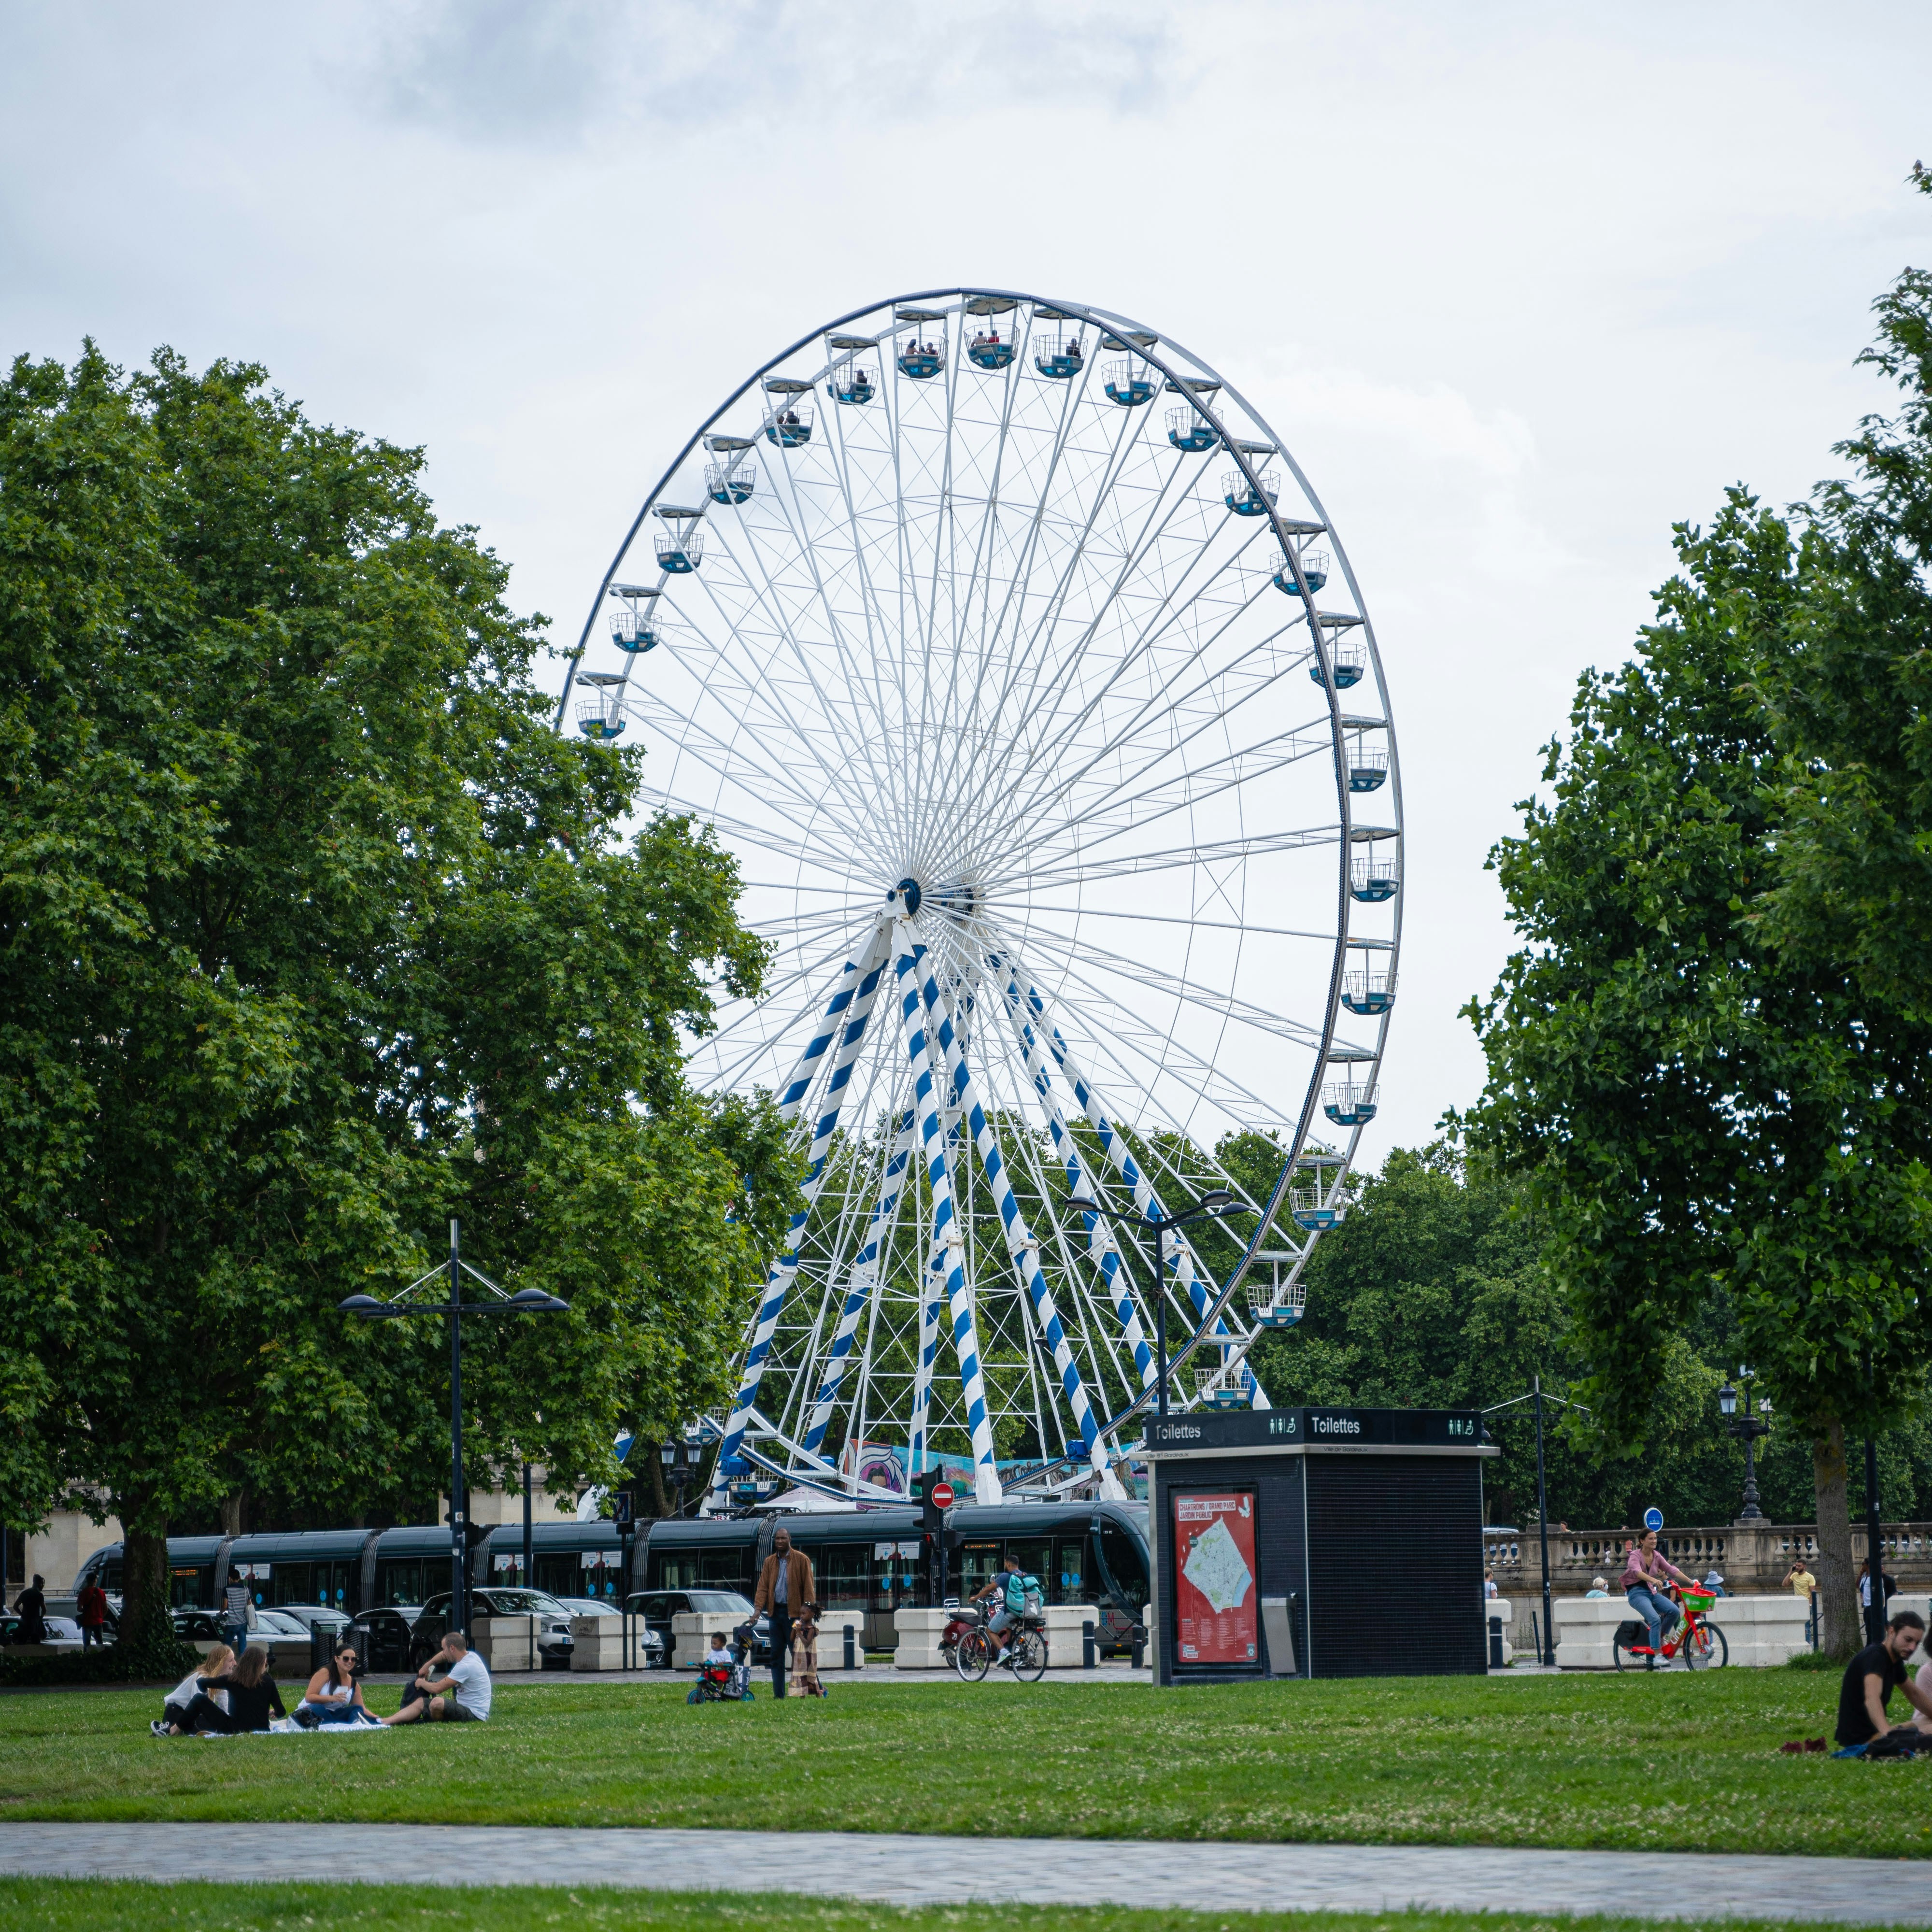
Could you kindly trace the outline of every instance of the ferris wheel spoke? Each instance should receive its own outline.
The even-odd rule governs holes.
[[[1055,869],[1026,868],[988,874],[981,881],[989,895],[998,896],[1004,888],[1022,886],[1033,892],[1178,869],[1204,870],[1256,858],[1336,843],[1337,828],[1329,826],[1306,830],[1284,831],[1221,841],[1203,842],[1151,852],[1067,865]]]

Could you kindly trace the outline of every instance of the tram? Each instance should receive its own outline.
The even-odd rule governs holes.
[[[1037,1574],[1051,1604],[1092,1604],[1103,1649],[1124,1649],[1149,1597],[1148,1518],[1144,1504],[1092,1502],[1068,1504],[961,1504],[946,1514],[943,1594],[939,1543],[910,1504],[822,1510],[768,1508],[744,1516],[657,1519],[640,1523],[627,1548],[610,1522],[536,1524],[532,1529],[532,1574],[524,1575],[522,1524],[499,1525],[472,1554],[472,1582],[536,1587],[554,1596],[607,1600],[614,1612],[638,1592],[730,1588],[749,1596],[778,1526],[812,1559],[826,1610],[863,1612],[868,1647],[892,1646],[894,1612],[970,1594],[1004,1566]],[[321,1605],[351,1615],[376,1607],[415,1608],[449,1588],[449,1535],[445,1526],[420,1526],[170,1538],[167,1550],[172,1605],[212,1608],[230,1567],[240,1570],[259,1606]],[[97,1550],[75,1580],[76,1592],[90,1580],[118,1598],[122,1584],[122,1544]]]

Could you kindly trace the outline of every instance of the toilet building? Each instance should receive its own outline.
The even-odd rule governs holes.
[[[1280,1408],[1173,1415],[1148,1422],[1156,1682],[1162,1684],[1276,1677],[1481,1673],[1487,1668],[1484,1594],[1482,1460],[1501,1452],[1486,1441],[1475,1411]]]

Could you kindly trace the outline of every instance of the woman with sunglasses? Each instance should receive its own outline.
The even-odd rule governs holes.
[[[358,1676],[360,1658],[353,1644],[345,1642],[340,1645],[326,1666],[313,1676],[295,1714],[296,1721],[302,1725],[367,1724],[377,1721],[365,1706]]]

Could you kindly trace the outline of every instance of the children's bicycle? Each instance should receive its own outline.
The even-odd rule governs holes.
[[[1687,1668],[1724,1667],[1728,1663],[1728,1643],[1724,1630],[1706,1617],[1717,1599],[1708,1593],[1672,1586],[1670,1594],[1682,1608],[1682,1620],[1659,1649],[1650,1645],[1648,1623],[1635,1617],[1618,1625],[1613,1640],[1613,1657],[1616,1669],[1654,1669],[1658,1663],[1680,1658]]]

